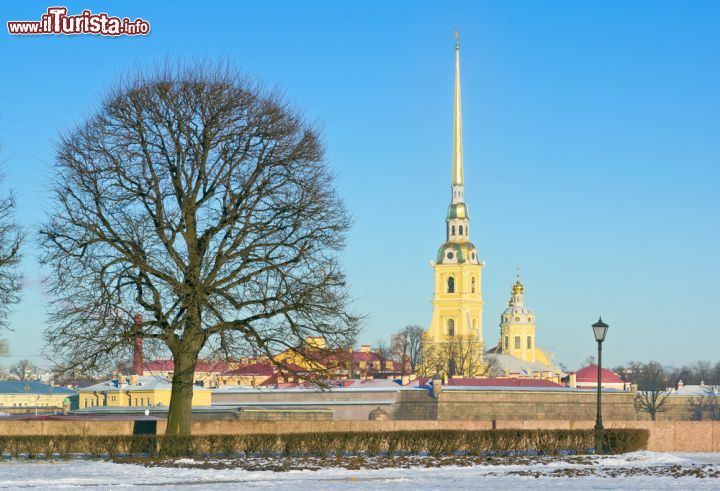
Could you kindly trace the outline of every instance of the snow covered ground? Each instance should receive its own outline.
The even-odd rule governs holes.
[[[361,489],[384,489],[396,491],[426,489],[543,489],[551,487],[574,489],[703,489],[720,488],[720,453],[693,454],[636,452],[617,456],[551,460],[515,465],[511,463],[492,465],[396,468],[391,467],[373,470],[351,470],[335,468],[325,468],[318,470],[295,470],[286,472],[252,471],[236,468],[214,469],[201,468],[201,461],[179,461],[180,467],[154,467],[89,460],[61,461],[0,461],[0,489],[108,489],[122,487],[141,487],[145,489],[178,489],[211,490],[245,488],[266,488],[312,490]]]

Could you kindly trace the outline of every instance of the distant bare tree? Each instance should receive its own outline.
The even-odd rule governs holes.
[[[0,338],[0,356],[1,356],[5,357],[9,355],[9,346],[7,340],[5,339]]]
[[[655,421],[657,413],[665,411],[665,406],[672,391],[669,387],[670,385],[666,371],[663,366],[656,362],[650,362],[642,366],[637,381],[638,387],[637,400],[638,406],[640,411],[648,413],[653,421]]]
[[[703,394],[689,398],[688,403],[691,414],[691,419],[697,421],[703,420],[720,421],[720,393],[717,387],[707,387],[706,392]]]
[[[692,373],[697,384],[701,382],[706,384],[711,385],[715,384],[713,367],[712,363],[708,361],[701,360],[694,363],[691,367]]]
[[[43,263],[50,267],[51,324],[46,333],[48,355],[66,368],[106,369],[128,354],[137,336],[170,352],[175,363],[166,435],[190,434],[194,370],[201,350],[232,356],[244,352],[264,353],[268,358],[285,349],[296,349],[307,336],[324,336],[331,347],[345,346],[356,335],[358,318],[349,313],[345,277],[336,260],[350,223],[327,168],[320,136],[280,98],[227,67],[200,64],[160,69],[148,76],[139,75],[120,82],[102,103],[98,111],[77,128],[60,139],[54,188],[55,209],[42,229]],[[139,329],[131,320],[136,312],[144,315]]]
[[[373,351],[383,360],[390,359],[392,355],[391,350],[387,342],[383,339],[378,339],[375,343],[373,347]]]
[[[482,358],[482,343],[476,337],[459,335],[449,338],[446,342],[440,343],[424,342],[422,354],[423,357],[420,370],[420,376],[432,376],[436,373],[445,374],[449,376],[458,375],[468,378],[477,376],[482,374],[484,364]]]
[[[422,349],[422,337],[424,332],[423,328],[417,325],[408,325],[394,336],[395,342],[392,347],[393,351],[393,355],[404,367],[405,359],[409,361],[411,373],[415,373],[421,361]]]
[[[505,373],[500,363],[497,358],[493,355],[486,355],[484,358],[484,362],[478,375],[479,376],[490,378],[495,378],[503,376]]]
[[[36,380],[38,373],[38,369],[30,360],[22,359],[15,365],[10,369],[10,374],[16,378],[21,381]]]

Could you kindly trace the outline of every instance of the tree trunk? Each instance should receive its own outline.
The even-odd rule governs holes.
[[[181,349],[174,353],[174,371],[172,379],[172,387],[171,400],[168,413],[168,420],[166,432],[167,436],[191,436],[193,383],[195,367],[198,359],[199,349]],[[189,343],[182,343],[186,345]]]
[[[650,411],[651,419],[652,421],[656,421],[656,411],[652,410]]]

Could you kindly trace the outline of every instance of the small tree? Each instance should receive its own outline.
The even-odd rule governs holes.
[[[149,76],[138,75],[120,82],[91,117],[59,141],[54,189],[55,209],[42,229],[43,263],[50,267],[51,315],[47,335],[48,355],[66,368],[103,371],[128,355],[135,338],[170,352],[175,363],[166,435],[190,435],[194,369],[202,350],[230,357],[246,352],[262,353],[270,359],[284,349],[296,349],[309,336],[324,336],[330,347],[345,346],[356,335],[358,318],[349,313],[345,277],[337,261],[350,223],[325,162],[320,135],[279,97],[226,67],[198,64],[161,69]],[[131,320],[136,313],[144,315],[139,326]]]
[[[404,365],[406,360],[409,361],[411,373],[415,374],[421,361],[422,349],[422,339],[424,331],[419,325],[408,325],[394,336],[395,341],[392,347],[394,358]]]
[[[38,375],[38,368],[30,361],[26,359],[21,360],[15,365],[10,369],[10,375],[14,377],[21,381],[35,380]]]
[[[391,358],[392,352],[386,341],[383,339],[378,339],[375,343],[373,348],[374,352],[378,355],[382,362]]]
[[[484,356],[484,362],[482,366],[478,375],[483,377],[490,378],[496,378],[504,375],[504,371],[501,365],[496,356],[491,354]]]
[[[691,397],[688,401],[688,405],[690,410],[691,419],[697,421],[703,420],[720,421],[720,392],[718,387],[706,387],[705,393],[700,395]]]
[[[672,391],[669,387],[669,383],[666,371],[658,362],[649,362],[641,367],[637,381],[638,387],[637,399],[639,410],[648,413],[654,422],[658,412],[664,412],[666,408],[665,406]]]
[[[423,340],[422,359],[420,366],[420,376],[432,376],[436,373],[445,374],[449,376],[458,375],[466,378],[482,375],[484,365],[482,357],[482,344],[476,337],[458,335],[450,338],[446,341],[441,343],[434,343],[426,339]]]

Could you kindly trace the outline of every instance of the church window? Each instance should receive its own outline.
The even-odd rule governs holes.
[[[454,321],[453,319],[449,319],[448,322],[448,336],[454,336],[455,332],[454,325]]]
[[[451,260],[454,258],[454,254],[452,252],[448,252],[447,254],[447,258]]]
[[[515,349],[520,349],[521,347],[521,340],[520,336],[515,336],[514,343]]]
[[[450,276],[448,279],[447,284],[447,293],[454,293],[455,288],[454,287],[454,277]]]
[[[509,348],[509,341],[508,336],[505,336],[504,341],[504,346],[505,350],[508,350]]]
[[[455,233],[455,226],[453,225],[451,229],[451,235],[453,235],[454,237]]]
[[[461,235],[462,237],[463,233],[463,227],[461,224],[459,227],[459,235]]]
[[[527,348],[528,350],[532,349],[532,340],[531,336],[528,336],[527,339]]]
[[[471,293],[475,293],[475,279],[473,276],[471,279]]]
[[[528,322],[531,322],[532,320],[532,318],[530,317],[528,317]]]
[[[476,255],[474,251],[472,254],[472,258],[473,260],[476,259]]]
[[[514,319],[516,322],[520,321],[520,318],[516,316]]]

